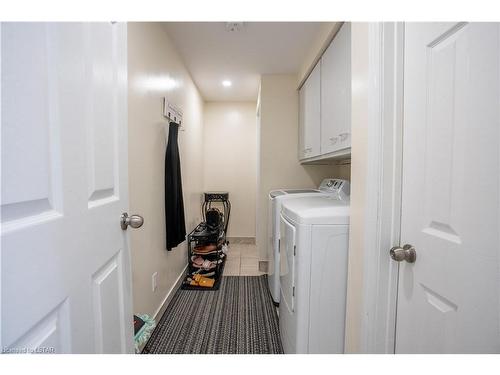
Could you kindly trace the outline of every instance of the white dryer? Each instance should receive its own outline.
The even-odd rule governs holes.
[[[340,199],[346,199],[349,194],[349,181],[331,178],[327,178],[322,181],[318,189],[288,189],[274,190],[269,193],[268,214],[268,240],[267,247],[268,269],[268,280],[269,288],[273,300],[276,305],[280,303],[280,275],[279,271],[280,265],[280,214],[282,205],[284,201],[311,196],[321,196],[325,195],[338,197]]]
[[[347,281],[349,219],[349,201],[333,196],[312,196],[283,202],[280,219],[281,233],[280,250],[281,254],[280,269],[280,289],[281,301],[279,309],[279,317],[280,333],[285,353],[344,353],[345,313]]]

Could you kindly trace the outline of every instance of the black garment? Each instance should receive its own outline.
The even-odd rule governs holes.
[[[179,125],[172,121],[169,126],[169,133],[165,159],[165,205],[166,227],[166,246],[169,251],[181,243],[185,240],[186,234],[182,187],[180,159],[178,145],[178,131]]]

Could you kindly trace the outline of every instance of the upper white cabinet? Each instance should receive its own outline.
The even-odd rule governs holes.
[[[299,160],[319,160],[348,154],[351,146],[351,31],[350,23],[344,23],[299,91],[300,102],[299,107]]]
[[[334,39],[321,58],[321,154],[330,153],[339,150],[345,149],[351,147],[351,71],[350,28],[350,24],[346,23],[341,28]]]
[[[321,128],[321,78],[321,66],[319,62],[311,73],[299,92],[299,127],[300,131],[299,136],[299,159],[304,159],[314,157],[320,155],[321,151],[321,140],[320,136]]]

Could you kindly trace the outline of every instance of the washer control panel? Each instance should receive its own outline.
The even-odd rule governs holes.
[[[342,200],[348,200],[350,195],[350,185],[349,181],[340,179],[331,178],[327,178],[322,181],[319,187],[319,190],[326,193],[331,194],[337,199]]]

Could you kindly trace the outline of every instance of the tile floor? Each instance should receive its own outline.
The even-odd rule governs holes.
[[[259,276],[265,274],[259,271],[259,261],[258,252],[255,244],[234,243],[230,242],[228,255],[224,269],[223,276]]]

